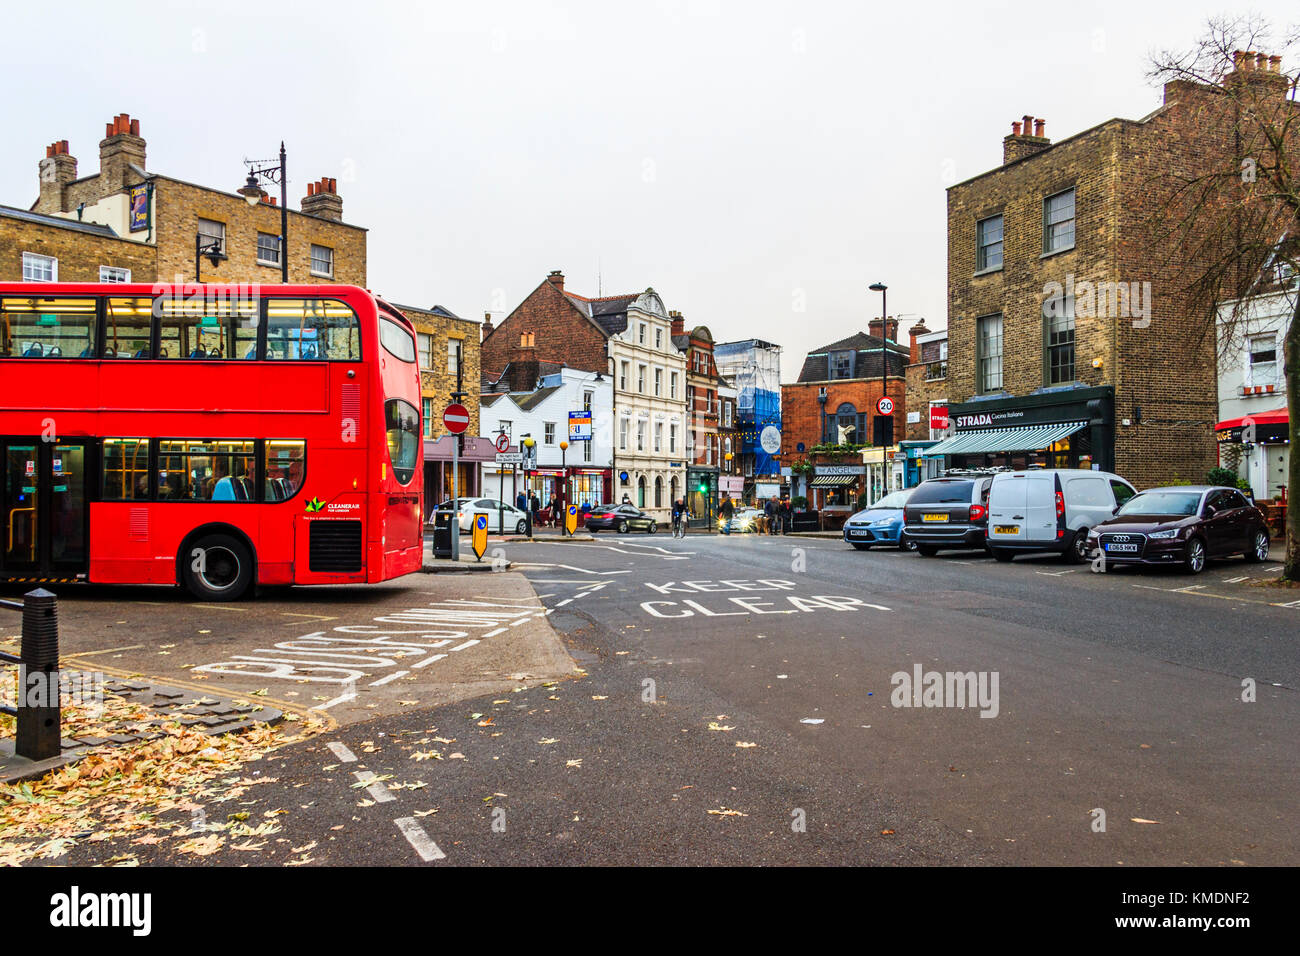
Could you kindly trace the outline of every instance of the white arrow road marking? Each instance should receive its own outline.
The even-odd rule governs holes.
[[[345,763],[356,762],[357,758],[350,749],[340,742],[330,742],[327,747],[338,757],[340,761]]]
[[[369,793],[376,803],[390,802],[396,799],[382,781],[376,781],[374,772],[369,771],[355,771],[354,775],[360,783],[370,784],[364,789]]]
[[[412,817],[403,817],[393,821],[423,861],[428,862],[445,859],[445,854]]]

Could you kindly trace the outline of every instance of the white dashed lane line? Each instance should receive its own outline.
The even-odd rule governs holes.
[[[375,774],[370,771],[355,771],[354,775],[359,783],[368,784],[365,789],[376,803],[393,802],[396,798],[387,789],[383,782],[375,780]]]
[[[340,742],[330,742],[327,746],[341,762],[347,763],[356,762],[357,758],[347,746]]]
[[[422,860],[428,862],[445,859],[445,854],[412,817],[402,817],[393,821]]]
[[[386,684],[408,674],[409,670],[400,670],[386,676],[367,685],[371,687],[378,687]]]

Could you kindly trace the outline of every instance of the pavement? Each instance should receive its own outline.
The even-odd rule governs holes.
[[[511,571],[473,575],[419,575],[364,588],[295,589],[235,607],[203,606],[158,589],[105,589],[92,600],[60,595],[76,654],[163,676],[180,671],[231,693],[265,687],[260,700],[320,708],[335,722],[325,733],[266,755],[261,766],[268,778],[240,806],[255,818],[274,813],[278,835],[253,857],[228,847],[196,861],[179,853],[173,838],[143,847],[109,839],[72,848],[67,862],[93,864],[126,853],[142,864],[254,865],[695,864],[1293,865],[1300,860],[1300,835],[1291,823],[1300,775],[1293,753],[1300,712],[1300,591],[1271,586],[1278,565],[1219,561],[1194,578],[1166,568],[1097,574],[1054,557],[1021,557],[1005,566],[972,551],[929,558],[891,550],[860,552],[831,539],[692,533],[688,537],[598,536],[591,542],[502,544]],[[971,674],[971,696],[956,707],[950,675]]]

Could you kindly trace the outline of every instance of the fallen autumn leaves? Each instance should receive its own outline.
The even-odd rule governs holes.
[[[239,820],[207,821],[205,813],[219,816],[212,807],[240,797],[253,785],[273,782],[274,777],[246,776],[244,768],[287,739],[263,723],[239,733],[212,736],[174,722],[156,723],[157,714],[110,695],[100,707],[68,706],[64,712],[64,735],[130,733],[147,728],[161,735],[147,742],[95,748],[79,761],[36,781],[0,786],[0,865],[18,865],[31,861],[56,861],[77,845],[133,835],[137,845],[157,844],[178,836],[176,852],[205,856],[224,844],[223,831],[237,837],[253,835]],[[312,718],[295,722],[295,738],[325,729],[322,721]],[[133,857],[116,857],[112,865],[135,865]],[[13,735],[11,720],[0,728],[0,736]]]

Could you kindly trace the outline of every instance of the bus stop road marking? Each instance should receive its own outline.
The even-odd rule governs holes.
[[[374,772],[368,771],[355,771],[354,775],[359,783],[368,784],[364,789],[369,793],[376,803],[392,802],[396,799],[382,781],[376,781]]]
[[[354,690],[345,693],[323,704],[319,705],[318,710],[325,710],[338,704],[348,702],[357,698],[358,693]]]
[[[426,862],[430,862],[447,858],[445,854],[412,817],[397,818],[394,822],[421,859]]]
[[[444,653],[439,653],[431,656],[413,664],[411,669],[420,669],[448,656]]]
[[[370,683],[366,686],[373,687],[378,687],[386,684],[408,674],[409,670],[400,670],[386,676]]]

